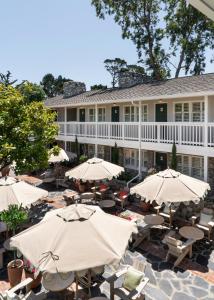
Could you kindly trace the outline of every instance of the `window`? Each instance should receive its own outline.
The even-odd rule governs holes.
[[[105,155],[105,146],[102,145],[98,145],[98,158],[104,159]]]
[[[192,121],[195,122],[200,122],[204,121],[204,102],[194,102],[196,103],[192,103]]]
[[[68,123],[70,121],[77,121],[77,108],[68,108],[67,111],[67,119]]]
[[[64,108],[62,109],[57,109],[57,121],[60,122],[64,122],[65,118],[65,113]]]
[[[143,104],[142,106],[141,104],[141,121],[143,122],[147,122],[148,120],[148,106],[147,104]],[[137,116],[136,120],[139,121],[139,107],[136,107],[136,116]]]
[[[137,151],[132,149],[126,149],[124,152],[124,165],[129,168],[133,168],[135,169],[137,165],[138,158],[137,155]]]
[[[93,108],[94,109],[89,109],[89,122],[95,122],[95,109]]]
[[[67,141],[66,144],[67,150],[68,152],[72,152],[75,153],[76,151],[76,147],[74,142]]]
[[[177,158],[177,167],[178,171],[182,173],[199,179],[203,179],[204,174],[203,167],[203,157],[195,156],[182,155],[178,155]]]
[[[125,122],[134,122],[135,120],[135,110],[134,108],[136,107],[132,106],[125,106],[124,110]]]
[[[91,144],[88,144],[88,156],[89,158],[93,158],[95,154],[95,145]]]
[[[178,122],[203,122],[204,120],[204,102],[195,102],[191,103],[176,103],[175,106],[175,121]]]
[[[145,104],[143,105],[142,106],[142,117],[141,121],[143,122],[147,122],[148,120],[148,106],[149,105]]]
[[[148,168],[148,163],[149,159],[148,156],[148,151],[144,151],[143,149],[141,156],[142,166],[143,169]]]
[[[98,122],[105,122],[105,108],[98,108]]]

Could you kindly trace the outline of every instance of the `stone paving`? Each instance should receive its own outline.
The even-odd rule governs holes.
[[[127,251],[126,256],[124,260],[124,264],[132,265],[134,260],[138,260],[146,264],[145,275],[149,278],[149,282],[144,290],[145,296],[145,300],[193,300],[200,299],[209,300],[214,299],[214,285],[208,282],[202,278],[194,274],[188,270],[185,271],[181,269],[176,271],[168,269],[169,265],[164,262],[160,262],[158,270],[154,270],[151,263],[147,261],[147,258],[138,252],[133,252]],[[104,282],[100,287],[100,292],[108,297],[109,297],[109,286],[107,282]],[[112,275],[112,270],[107,267],[104,275],[106,278]],[[122,278],[115,283],[116,287],[121,285]]]

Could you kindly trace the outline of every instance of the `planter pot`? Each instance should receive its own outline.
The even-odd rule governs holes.
[[[151,207],[150,203],[145,202],[141,202],[141,208],[143,212],[148,212],[150,209],[150,205]]]
[[[13,287],[20,283],[22,278],[23,266],[23,261],[21,259],[17,259],[8,263],[7,268],[8,273],[8,277],[10,284],[11,287]]]
[[[28,270],[24,270],[25,274],[25,278],[32,278],[33,280],[31,284],[30,285],[30,289],[33,289],[38,287],[41,283],[42,277],[42,273],[39,273],[37,277],[35,278],[34,279],[35,274],[27,271]]]

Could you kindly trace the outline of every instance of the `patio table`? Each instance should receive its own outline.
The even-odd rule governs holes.
[[[199,240],[203,239],[204,235],[204,232],[201,230],[195,227],[191,226],[184,226],[180,228],[179,233],[181,236],[187,239]]]
[[[99,206],[102,208],[113,208],[115,205],[116,204],[114,200],[103,200],[99,201]]]
[[[144,222],[149,225],[153,226],[158,225],[160,225],[164,223],[164,218],[162,216],[154,214],[149,214],[151,215],[146,215],[144,218]]]

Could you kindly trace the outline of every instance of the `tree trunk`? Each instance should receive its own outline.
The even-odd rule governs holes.
[[[179,76],[179,74],[181,70],[183,61],[184,61],[184,49],[182,49],[180,56],[179,62],[175,73],[175,78],[178,78]]]

